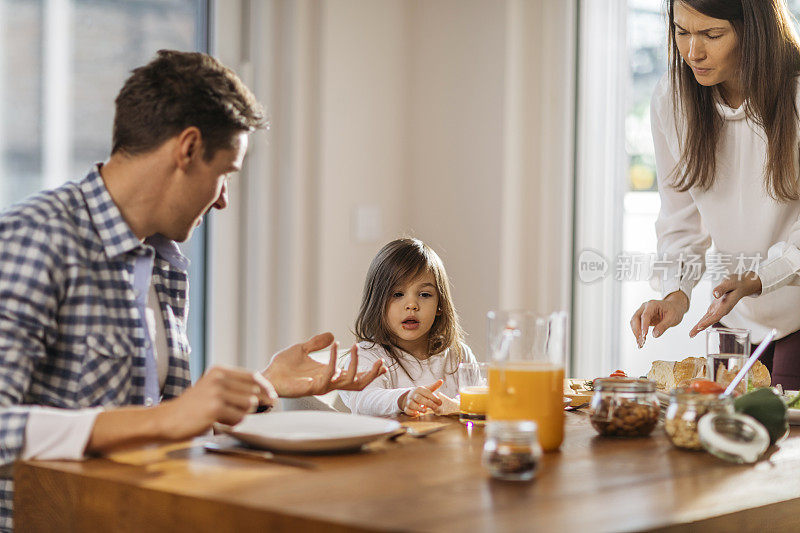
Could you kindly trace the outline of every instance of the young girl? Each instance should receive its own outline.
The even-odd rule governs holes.
[[[431,248],[418,239],[406,238],[392,241],[380,250],[369,267],[360,308],[355,325],[355,333],[359,342],[358,365],[359,371],[382,359],[389,371],[376,379],[361,391],[344,391],[339,394],[353,413],[382,416],[390,416],[402,413],[415,416],[429,410],[441,414],[458,410],[454,398],[458,394],[457,369],[459,362],[476,362],[475,356],[461,340],[463,335],[451,298],[448,278],[441,260]]]

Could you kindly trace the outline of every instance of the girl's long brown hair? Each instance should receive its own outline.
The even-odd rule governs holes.
[[[385,318],[390,296],[396,286],[408,282],[424,272],[431,272],[434,276],[439,299],[440,314],[436,317],[429,333],[428,354],[433,355],[451,348],[455,357],[454,373],[464,356],[462,352],[461,343],[464,336],[452,300],[448,278],[441,259],[430,247],[418,239],[404,238],[390,242],[381,249],[372,261],[368,270],[359,311],[355,324],[354,334],[359,341],[365,341],[381,345],[395,362],[410,377],[408,371],[400,360],[399,352]]]
[[[712,18],[728,20],[739,38],[740,57],[739,70],[747,118],[764,129],[767,141],[767,162],[763,177],[767,193],[778,201],[800,200],[798,181],[797,109],[795,104],[796,86],[795,76],[800,72],[800,45],[784,0],[665,0],[668,4],[669,46],[669,67],[673,90],[673,104],[675,115],[684,117],[686,127],[680,163],[674,171],[673,180],[676,189],[683,192],[695,187],[705,191],[713,187],[716,167],[716,151],[723,122],[715,104],[714,87],[702,86],[697,82],[691,69],[681,58],[675,39],[674,5],[676,1]]]

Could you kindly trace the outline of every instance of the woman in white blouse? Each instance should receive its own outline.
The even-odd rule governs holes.
[[[689,306],[691,292],[705,268],[704,255],[713,242],[716,252],[709,255],[709,268],[727,275],[714,289],[714,299],[704,317],[690,330],[690,337],[714,324],[751,329],[754,344],[760,342],[771,327],[778,329],[778,340],[764,357],[773,374],[773,382],[788,388],[800,388],[800,232],[800,195],[798,149],[798,74],[800,70],[800,47],[784,0],[669,0],[670,71],[657,86],[650,106],[661,204],[657,227],[662,299],[645,302],[631,318],[631,327],[641,348],[652,325],[654,338],[681,321]],[[723,262],[711,265],[712,255]]]

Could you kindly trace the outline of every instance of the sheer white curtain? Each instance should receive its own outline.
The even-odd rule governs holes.
[[[623,181],[627,166],[624,141],[625,129],[624,115],[627,73],[626,26],[627,0],[582,1],[580,11],[576,177],[575,210],[576,214],[575,245],[576,270],[574,306],[574,375],[585,376],[600,375],[619,361],[615,349],[618,345],[619,292],[614,284],[614,259],[621,250],[621,219],[618,215],[622,207]],[[601,262],[603,257],[608,269],[603,277],[595,280],[588,270],[581,276],[581,268],[589,269],[589,262]]]
[[[219,2],[215,13],[217,54],[223,62],[236,69],[262,102],[269,104],[270,130],[253,135],[245,168],[232,187],[232,208],[215,216],[210,234],[209,273],[209,343],[213,362],[245,365],[250,368],[264,367],[270,350],[302,339],[315,325],[317,291],[314,286],[321,265],[316,254],[317,228],[319,207],[316,133],[319,128],[317,105],[319,36],[318,23],[320,2],[299,1]]]
[[[507,6],[507,30],[504,130],[506,137],[504,156],[500,283],[499,306],[506,309],[523,308],[543,312],[569,309],[571,293],[573,163],[575,60],[575,5],[571,2],[538,2],[512,1]]]

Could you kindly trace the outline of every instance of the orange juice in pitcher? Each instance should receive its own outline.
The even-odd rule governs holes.
[[[491,420],[532,420],[537,422],[540,444],[545,452],[559,449],[563,438],[564,425],[563,392],[564,368],[546,363],[526,362],[509,362],[511,363],[489,366],[489,393],[488,415]]]
[[[537,422],[539,441],[544,451],[556,451],[563,441],[564,427],[563,395],[564,363],[566,353],[567,317],[565,312],[554,313],[546,317],[540,317],[530,312],[518,311],[491,311],[489,315],[489,341],[492,360],[489,370],[489,396],[487,416],[489,420],[532,420]]]

